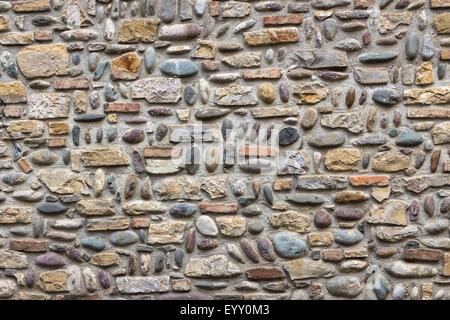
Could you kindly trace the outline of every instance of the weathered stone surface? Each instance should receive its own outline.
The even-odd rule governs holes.
[[[434,126],[433,127],[431,132],[434,144],[443,144],[450,143],[450,122],[443,122]]]
[[[287,43],[298,42],[299,38],[298,29],[291,27],[287,27],[285,28],[269,28],[262,30],[247,32],[244,33],[244,39],[247,44],[251,46],[257,46],[274,44]]]
[[[419,104],[423,105],[438,104],[444,104],[450,102],[450,86],[444,86],[442,87],[438,87],[422,89],[412,89],[404,90],[403,95],[403,104]]]
[[[16,103],[27,102],[27,95],[26,90],[24,86],[21,82],[17,81],[14,81],[10,82],[0,83],[0,97],[3,101],[3,102],[7,104]]]
[[[294,281],[299,280],[319,278],[325,277],[329,277],[335,274],[335,269],[332,264],[319,261],[312,260],[307,258],[296,260],[289,262],[283,264],[283,267],[289,275],[290,279]]]
[[[427,265],[419,265],[406,263],[399,261],[395,261],[397,262],[392,262],[385,265],[384,269],[390,274],[399,278],[423,278],[432,277],[439,273],[437,269],[431,266]]]
[[[0,249],[0,268],[7,269],[17,269],[26,268],[28,265],[28,261],[27,256],[23,253],[16,251],[12,250]]]
[[[325,165],[328,170],[335,171],[357,170],[361,157],[359,150],[355,149],[337,149],[329,152],[325,156]]]
[[[59,170],[45,169],[47,170],[42,170],[38,173],[38,177],[50,191],[54,192],[58,194],[88,194],[87,188],[83,179],[80,175],[73,172],[67,169],[57,169]]]
[[[70,100],[70,95],[63,93],[34,93],[29,96],[29,119],[43,119],[66,118],[69,116]]]
[[[170,287],[169,286],[169,276],[147,276],[143,277],[135,276],[133,277],[117,277],[116,280],[117,290],[121,293],[134,294],[139,293],[168,292]]]
[[[84,163],[84,165],[89,167],[110,166],[120,166],[129,164],[129,160],[125,155],[121,147],[101,147],[97,148],[84,149],[81,153],[81,159]]]
[[[374,205],[368,215],[366,220],[370,223],[375,224],[385,224],[405,226],[407,225],[406,214],[406,208],[408,207],[408,203],[404,201],[391,199],[387,201],[382,205],[378,207],[379,206]]]
[[[326,86],[322,84],[314,83],[307,84],[297,85],[294,89],[293,93],[296,98],[296,104],[315,104],[327,98],[328,94],[328,90]]]
[[[185,268],[184,274],[187,276],[197,278],[205,277],[209,278],[222,277],[233,277],[242,274],[242,272],[239,267],[230,261],[223,255],[213,255],[208,257],[198,258],[191,258]]]
[[[150,244],[159,244],[176,243],[180,243],[183,241],[184,233],[187,223],[183,221],[166,221],[168,222],[156,223],[150,224],[149,229],[147,242]]]
[[[390,151],[383,152],[374,157],[373,161],[373,165],[372,170],[380,172],[394,172],[403,170],[408,168],[409,162],[409,158],[406,156],[392,150]]]
[[[278,213],[273,213],[270,217],[270,222],[273,227],[280,228],[301,233],[307,233],[311,231],[310,224],[310,218],[307,216],[299,212],[291,210],[291,211],[282,212]]]
[[[175,103],[182,98],[182,93],[181,80],[176,78],[164,78],[160,77],[158,78],[148,78],[139,80],[135,82],[131,85],[131,94],[132,98],[137,99],[144,98],[150,103]]]
[[[300,66],[310,69],[335,68],[344,68],[348,66],[348,61],[346,52],[339,51],[335,50],[313,49],[305,49],[293,52],[293,58],[298,62]]]
[[[46,77],[54,75],[64,75],[68,74],[69,56],[66,46],[62,44],[58,44],[54,45],[30,46],[21,50],[17,55],[17,62],[21,71],[27,78]]]
[[[344,128],[353,133],[358,133],[362,131],[364,126],[363,115],[359,110],[355,112],[340,113],[336,113],[329,115],[323,115],[321,118],[321,125],[325,127],[334,128]]]
[[[156,38],[156,32],[160,19],[124,19],[120,21],[118,32],[118,39],[119,43],[133,43],[142,42],[146,43],[150,42],[154,42]]]

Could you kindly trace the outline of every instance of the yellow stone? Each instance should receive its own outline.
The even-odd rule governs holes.
[[[187,222],[183,221],[174,221],[167,221],[160,223],[150,223],[149,229],[148,240],[147,242],[150,244],[158,244],[179,243],[183,243],[183,238],[185,227],[186,229]]]
[[[367,222],[374,224],[389,224],[393,225],[406,226],[408,223],[406,217],[406,209],[408,206],[408,202],[401,200],[392,199],[386,201],[383,205],[379,206],[374,205],[369,213],[367,217]]]
[[[373,158],[373,165],[372,170],[380,172],[391,172],[400,171],[408,168],[409,164],[409,158],[405,155],[399,153],[399,152],[392,150],[381,153]]]
[[[358,165],[361,159],[360,151],[356,149],[336,149],[328,152],[325,156],[325,166],[328,170],[335,171],[358,170]]]
[[[213,41],[201,40],[197,40],[197,46],[196,51],[193,57],[196,58],[213,59],[215,56],[215,48],[214,43]]]
[[[118,121],[117,114],[109,114],[107,117],[108,124],[109,123],[117,123]]]
[[[0,224],[21,223],[30,223],[31,221],[31,214],[34,210],[32,208],[20,207],[9,207],[5,206],[1,208],[0,209]]]
[[[322,232],[324,233],[312,233],[308,234],[308,240],[311,246],[329,246],[333,244],[333,236],[331,233],[327,232]]]
[[[113,199],[107,198],[103,199],[83,199],[77,202],[76,209],[79,214],[83,216],[107,216],[115,214],[114,203]]]
[[[418,68],[416,76],[416,85],[423,85],[430,84],[434,83],[434,78],[432,64],[428,62],[424,62],[426,63],[422,63],[420,67]]]
[[[450,32],[450,13],[446,12],[448,13],[437,14],[433,15],[432,20],[432,24],[437,34],[449,34]]]
[[[63,135],[68,134],[69,130],[69,126],[67,122],[50,122],[49,125],[49,134],[54,135]]]
[[[159,22],[160,24],[160,19],[122,19],[119,26],[118,39],[119,43],[124,43],[151,42],[155,41],[156,37],[156,33]]]
[[[446,276],[450,276],[450,253],[444,253],[444,262],[443,275]]]
[[[9,29],[10,27],[10,22],[8,17],[6,16],[0,16],[0,31],[4,31]]]
[[[120,259],[117,253],[111,252],[106,252],[102,253],[94,254],[89,262],[92,264],[100,266],[107,267],[105,266],[119,265],[120,261]]]
[[[129,163],[128,159],[126,156],[122,147],[117,146],[115,147],[103,147],[84,149],[82,152],[81,157],[86,167],[111,166],[115,166],[128,165]]]
[[[0,97],[3,101],[4,103],[9,104],[16,103],[27,102],[27,96],[25,86],[19,81],[14,81],[12,82],[0,83]]]
[[[300,233],[307,233],[311,231],[310,224],[310,217],[297,211],[289,210],[290,211],[283,212],[273,213],[270,218],[270,222],[273,227],[281,228]]]
[[[56,271],[50,271],[41,273],[39,280],[37,284],[43,291],[48,292],[61,292],[68,291],[67,284],[67,275],[66,271],[62,270],[58,270]]]
[[[87,109],[87,99],[86,92],[81,90],[75,90],[73,96],[73,106],[74,112],[78,114],[83,113],[85,113]]]

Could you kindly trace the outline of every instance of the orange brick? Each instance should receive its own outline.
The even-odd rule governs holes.
[[[22,170],[26,173],[28,173],[32,171],[33,169],[27,161],[26,159],[22,158],[23,159],[19,159],[18,162]]]
[[[238,208],[238,207],[237,203],[203,203],[205,204],[200,204],[200,208],[201,212],[216,213],[236,213]]]
[[[289,14],[291,15],[281,16],[265,16],[264,19],[264,24],[265,26],[286,25],[300,25],[302,22],[302,15],[300,14]]]
[[[450,60],[450,49],[441,49],[440,52],[440,60],[445,61],[446,61]]]
[[[56,137],[52,138],[49,138],[47,144],[48,142],[48,147],[54,148],[61,147],[65,147],[66,145],[66,137]]]
[[[144,149],[144,157],[147,158],[176,158],[180,156],[182,152],[182,148],[164,147],[148,147]]]
[[[133,218],[132,221],[132,228],[148,228],[150,224],[150,219],[146,218]]]
[[[378,186],[380,187],[389,185],[389,180],[388,176],[351,176],[349,180],[352,186]]]
[[[278,153],[277,152],[276,150],[270,147],[249,146],[244,146],[239,148],[239,154],[242,156],[257,156],[259,157],[274,156]]]
[[[281,179],[277,180],[274,180],[273,183],[273,187],[275,191],[286,190],[290,190],[292,186],[292,182],[291,179]]]

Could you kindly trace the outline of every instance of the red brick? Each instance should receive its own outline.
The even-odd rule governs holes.
[[[150,219],[146,218],[132,218],[132,228],[148,228],[150,224]]]
[[[90,81],[86,78],[56,78],[54,81],[54,86],[55,90],[61,90],[80,89],[84,89],[88,90]]]
[[[104,106],[104,112],[111,112],[130,113],[138,113],[140,110],[140,105],[139,103],[125,102],[115,102],[113,103],[105,103]]]
[[[343,251],[339,249],[331,249],[327,250],[324,250],[323,253],[323,260],[326,261],[339,261],[343,259],[344,258]]]
[[[276,150],[270,147],[249,146],[241,146],[239,150],[239,155],[243,156],[264,157],[270,156],[274,156],[278,153],[277,152]]]
[[[440,52],[440,60],[443,61],[449,61],[450,59],[450,49],[441,49]]]
[[[390,185],[389,184],[389,180],[388,176],[351,176],[349,180],[351,185],[356,186],[376,186],[381,187]]]
[[[246,274],[249,279],[256,280],[264,280],[277,279],[281,279],[285,277],[285,276],[282,270],[278,268],[274,267],[257,267],[247,271]]]
[[[404,260],[428,261],[432,262],[441,260],[440,259],[442,254],[441,251],[437,250],[427,249],[405,249],[404,254]]]
[[[238,208],[238,207],[237,203],[203,203],[205,204],[200,204],[200,208],[201,212],[218,213],[236,213]]]
[[[265,16],[264,19],[264,24],[265,26],[286,25],[300,25],[302,22],[302,15],[300,14],[289,14],[291,15],[281,16]]]
[[[219,15],[220,13],[220,3],[217,1],[211,1],[209,4],[210,16],[215,17]]]
[[[12,250],[30,252],[44,252],[46,251],[47,241],[43,240],[27,239],[11,239],[9,243],[9,249]]]
[[[35,31],[34,33],[35,41],[52,41],[53,37],[52,31],[47,31],[42,30],[38,31]]]

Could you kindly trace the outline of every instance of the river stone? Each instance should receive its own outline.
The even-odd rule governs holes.
[[[341,133],[327,133],[323,134],[316,134],[311,137],[308,139],[308,143],[311,147],[320,148],[324,148],[337,147],[345,143],[345,135]]]
[[[337,276],[327,282],[326,287],[329,293],[334,296],[340,297],[353,298],[359,295],[362,291],[362,286],[358,278],[350,276]]]
[[[424,141],[422,136],[419,134],[415,132],[411,131],[412,132],[405,132],[399,135],[395,142],[397,146],[407,147],[411,147],[416,146],[420,144]]]
[[[59,203],[45,202],[47,203],[40,204],[36,209],[40,212],[48,214],[55,214],[63,212],[67,210],[69,208]]]
[[[137,242],[138,240],[138,236],[135,232],[131,231],[120,231],[113,233],[110,237],[110,241],[113,245],[120,246],[127,246]]]
[[[406,38],[405,51],[406,57],[410,60],[414,59],[417,56],[419,48],[419,39],[417,35],[418,34],[412,33]]]
[[[385,105],[394,105],[400,102],[401,100],[401,94],[398,90],[392,89],[376,89],[373,94],[372,97],[373,101]]]
[[[317,211],[314,217],[314,225],[318,228],[326,228],[332,224],[332,218],[330,214],[325,210],[323,209],[319,209],[321,210]]]
[[[64,266],[66,263],[63,257],[60,255],[53,252],[49,252],[44,254],[37,257],[36,256],[35,262],[36,264],[41,266],[56,267]]]
[[[102,238],[93,236],[93,237],[82,238],[80,242],[83,247],[86,247],[94,250],[99,251],[103,250],[105,247],[104,241]]]
[[[193,62],[189,60],[183,59],[169,59],[162,63],[160,67],[161,71],[171,76],[180,77],[184,77],[192,75],[197,73],[199,69],[197,65]]]
[[[298,130],[296,128],[290,127],[289,127],[281,129],[278,136],[278,141],[279,145],[284,146],[289,145],[293,143],[298,140],[299,136]]]
[[[277,233],[273,238],[275,252],[279,255],[284,258],[291,259],[307,255],[308,248],[305,242],[298,238],[294,237],[288,233]]]
[[[202,234],[206,236],[217,236],[219,231],[218,230],[217,226],[213,219],[208,216],[204,215],[202,215],[197,219],[196,224],[197,230]]]
[[[169,212],[173,215],[177,217],[188,217],[192,216],[196,211],[197,213],[197,208],[194,206],[190,204],[186,203],[182,203],[180,204],[176,204],[170,207]]]
[[[346,231],[342,230],[335,232],[334,237],[335,242],[342,245],[348,246],[353,245],[360,242],[363,239],[364,235],[360,232],[355,229],[353,230]]]

